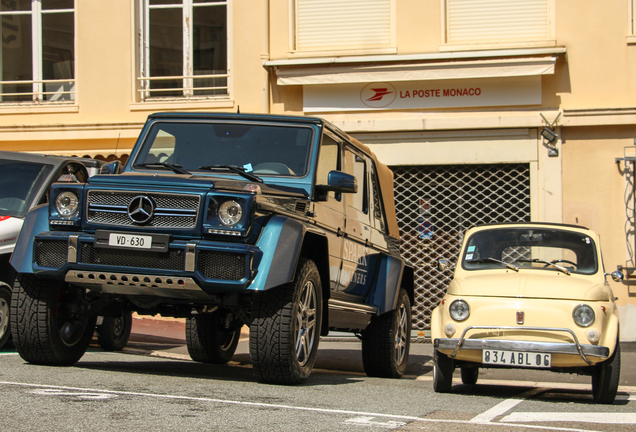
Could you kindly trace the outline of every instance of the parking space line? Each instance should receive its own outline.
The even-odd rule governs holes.
[[[502,423],[515,422],[575,422],[605,424],[636,424],[636,413],[613,413],[601,412],[597,413],[583,412],[571,413],[573,412],[515,412],[504,417],[498,424]]]
[[[507,399],[488,410],[476,416],[470,420],[470,423],[489,423],[495,418],[506,413],[508,411],[524,401],[524,399]]]
[[[375,413],[343,410],[294,406],[241,401],[226,400],[203,397],[197,397],[174,395],[109,390],[40,384],[0,381],[0,385],[4,385],[28,388],[45,389],[55,389],[95,394],[116,395],[137,396],[161,399],[184,400],[254,407],[263,408],[283,409],[318,413],[347,415],[359,417],[366,417],[365,422],[375,418],[403,420],[409,422],[463,424],[475,424],[474,422],[461,420],[433,419],[411,416],[380,413]],[[509,428],[518,428],[572,432],[601,432],[596,431],[568,428],[521,424],[515,424],[511,422],[504,425]],[[498,425],[501,423],[489,423],[493,425]]]

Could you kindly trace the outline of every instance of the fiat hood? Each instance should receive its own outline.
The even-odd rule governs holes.
[[[607,301],[611,300],[611,291],[599,279],[598,275],[594,276],[567,275],[558,271],[535,270],[523,270],[516,272],[494,270],[490,271],[478,272],[481,274],[469,275],[453,279],[447,290],[448,294],[464,296],[482,296],[528,298],[563,299],[574,300]]]
[[[259,183],[223,177],[188,175],[172,174],[164,173],[160,174],[150,173],[123,173],[121,174],[97,175],[88,179],[88,185],[95,186],[137,188],[153,187],[189,189],[198,190],[211,190],[213,189],[227,191],[242,192],[246,184],[256,184],[260,186],[263,194],[282,195],[288,196],[307,197],[306,192],[302,189],[271,184]]]

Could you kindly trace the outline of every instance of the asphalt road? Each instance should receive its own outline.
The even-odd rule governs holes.
[[[246,340],[242,341],[232,361],[222,367],[191,362],[181,338],[164,329],[160,335],[134,335],[123,353],[106,353],[95,346],[73,367],[48,367],[27,364],[10,348],[0,352],[0,405],[3,409],[0,431],[120,431],[124,430],[145,431],[183,430],[194,431],[362,431],[366,430],[435,431],[488,431],[563,430],[636,431],[636,351],[633,344],[624,344],[621,383],[618,400],[611,406],[592,404],[589,378],[541,371],[503,370],[483,370],[476,386],[463,386],[458,376],[451,394],[436,394],[432,388],[432,345],[423,343],[413,344],[406,378],[396,380],[369,378],[363,374],[359,342],[325,339],[321,341],[315,371],[306,384],[299,386],[277,386],[257,383],[251,369]]]

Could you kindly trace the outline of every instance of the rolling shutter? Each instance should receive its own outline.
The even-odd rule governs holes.
[[[296,0],[296,50],[307,51],[357,49],[387,47],[391,46],[391,0]]]
[[[549,20],[549,0],[447,0],[447,44],[464,44],[536,41],[547,40],[551,38]]]

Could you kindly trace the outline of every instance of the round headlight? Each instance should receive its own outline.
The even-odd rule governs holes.
[[[223,203],[219,208],[218,214],[221,221],[224,225],[231,226],[235,225],[241,220],[243,212],[241,205],[235,201],[230,200]]]
[[[463,321],[467,319],[470,314],[470,310],[468,305],[466,301],[459,299],[461,300],[456,300],[451,303],[449,310],[451,318],[457,321]]]
[[[78,212],[79,206],[79,200],[76,194],[72,192],[67,191],[62,193],[58,195],[55,201],[55,205],[56,209],[60,216],[69,217],[74,216]]]
[[[595,320],[595,315],[594,311],[589,305],[582,304],[575,307],[572,315],[575,323],[582,327],[587,327],[593,324]]]

